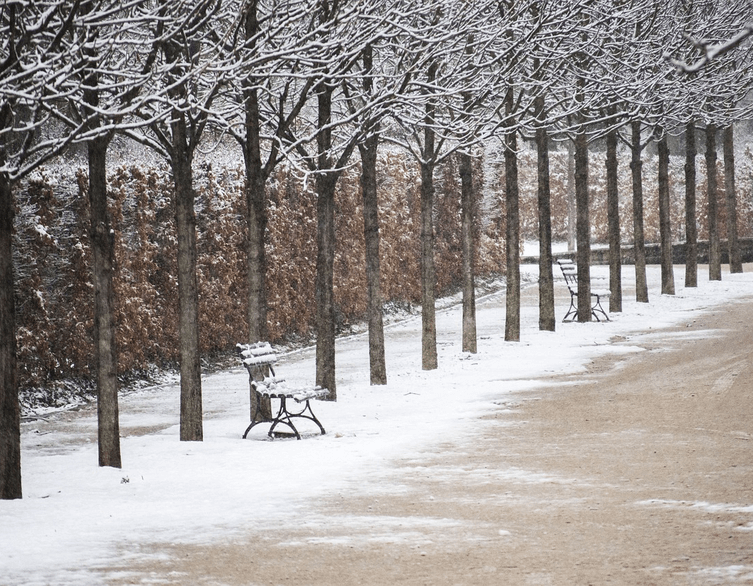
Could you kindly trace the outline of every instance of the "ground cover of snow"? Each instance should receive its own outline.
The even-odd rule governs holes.
[[[676,296],[659,295],[660,268],[648,267],[651,303],[638,304],[625,294],[622,314],[613,314],[611,323],[558,323],[556,332],[538,332],[535,295],[531,295],[522,310],[521,342],[504,342],[504,292],[488,295],[478,301],[479,352],[473,355],[460,351],[461,312],[456,305],[437,313],[439,369],[427,372],[421,370],[420,315],[389,326],[386,332],[388,386],[369,386],[367,337],[362,334],[340,339],[337,344],[338,402],[315,402],[314,410],[328,432],[322,437],[308,427],[302,441],[266,438],[266,425],[258,425],[246,440],[240,439],[249,417],[247,373],[240,367],[204,377],[204,442],[178,442],[179,387],[176,381],[136,391],[120,398],[123,469],[97,467],[96,409],[90,408],[54,414],[22,424],[23,500],[0,501],[0,584],[98,584],[98,570],[133,555],[142,559],[152,554],[141,543],[216,543],[272,525],[297,524],[299,512],[324,495],[380,489],[377,479],[388,472],[394,459],[416,457],[443,437],[461,438],[477,430],[482,415],[503,410],[506,397],[513,391],[543,386],[546,376],[582,372],[592,359],[611,354],[643,351],[637,343],[667,327],[690,323],[705,310],[734,302],[753,293],[753,274],[725,275],[722,282],[709,282],[701,270],[698,289],[684,289],[682,268],[675,267]],[[277,374],[292,383],[311,384],[314,378],[314,351],[310,348],[281,356]],[[557,314],[561,318],[567,306],[567,293],[559,280]],[[524,282],[536,282],[536,266],[523,266]],[[633,282],[633,266],[622,269],[625,289]],[[387,539],[398,539],[391,527],[373,527]],[[592,267],[593,275],[607,277],[607,267]],[[363,519],[341,519],[344,525],[363,523]],[[441,523],[433,518],[414,522]]]

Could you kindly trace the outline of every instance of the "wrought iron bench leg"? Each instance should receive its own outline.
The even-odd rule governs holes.
[[[576,302],[577,298],[571,291],[570,307],[564,317],[562,322],[571,321],[576,321],[578,315]]]
[[[599,317],[599,313],[603,317],[604,321],[611,321],[605,311],[601,305],[601,295],[594,295],[596,300],[592,307],[592,314],[595,319],[600,322],[603,321]]]

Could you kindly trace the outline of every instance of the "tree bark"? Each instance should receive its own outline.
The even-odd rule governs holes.
[[[0,499],[22,499],[20,432],[20,412],[17,383],[17,364],[15,326],[15,305],[12,245],[14,208],[12,188],[7,174],[0,172]],[[2,152],[0,149],[0,164],[4,163]]]
[[[435,133],[433,128],[436,107],[432,99],[428,99],[425,106],[424,127],[424,141],[421,165],[421,277],[422,299],[422,370],[432,370],[438,367],[436,339],[435,292],[436,281],[434,255],[434,227],[433,223],[434,189],[433,178],[435,163]],[[431,63],[427,72],[427,80],[430,85],[435,80],[438,67],[437,63]]]
[[[622,312],[621,257],[621,241],[619,203],[618,180],[617,135],[617,130],[612,130],[606,137],[607,208],[609,240],[610,289],[611,293],[609,305],[611,313]]]
[[[716,149],[716,124],[708,124],[706,128],[706,151],[705,155],[707,172],[707,209],[709,244],[709,280],[721,280],[721,250],[718,229],[717,199],[718,195],[716,169],[717,154]]]
[[[247,251],[249,344],[267,340],[267,304],[265,280],[266,274],[265,234],[267,223],[265,181],[261,152],[261,128],[257,86],[257,80],[252,77],[244,81],[245,119],[245,141],[243,147],[246,176],[247,226],[248,232]],[[257,14],[257,4],[255,0],[248,3],[245,24],[246,41],[252,48],[256,43],[256,38],[260,30]]]
[[[685,182],[685,216],[686,236],[685,257],[686,255],[685,287],[697,287],[697,234],[696,211],[696,158],[697,152],[694,122],[692,120],[686,124],[685,139],[686,143]]]
[[[671,226],[669,182],[669,151],[666,133],[664,133],[658,144],[658,191],[660,226],[662,294],[669,295],[675,295]]]
[[[576,215],[575,192],[575,186],[574,177],[575,173],[574,162],[574,149],[572,141],[567,141],[567,162],[568,164],[566,186],[567,196],[567,215],[568,219],[567,226],[567,232],[568,252],[574,252],[576,249]]]
[[[580,129],[575,139],[575,182],[576,198],[577,268],[578,290],[578,322],[591,322],[590,267],[590,224],[588,174],[588,147],[586,133]]]
[[[109,132],[101,135],[87,143],[88,168],[88,193],[90,208],[90,242],[92,254],[92,280],[94,291],[94,342],[97,384],[98,444],[99,465],[121,468],[117,369],[118,365],[114,317],[115,312],[113,282],[114,260],[114,244],[107,199],[107,178],[106,174],[107,152],[112,136]],[[99,60],[94,48],[96,33],[89,33],[89,46],[83,50],[87,58],[87,65],[84,83],[83,96],[85,104],[84,114],[88,119],[88,130],[97,130],[102,124],[97,112],[100,102],[99,76],[98,71]],[[93,9],[93,5],[86,5],[87,12]]]
[[[334,218],[335,206],[334,202],[336,179],[329,174],[324,173],[317,176],[316,182],[317,202],[317,260],[316,283],[316,384],[331,391],[326,400],[336,401],[335,339],[334,274],[335,239]]]
[[[113,279],[114,251],[113,237],[107,203],[106,156],[110,137],[101,137],[88,143],[89,184],[88,189],[90,208],[90,239],[92,251],[92,271],[94,290],[94,333],[98,397],[97,401],[99,465],[121,468],[121,452],[120,448],[117,368],[118,361],[115,335]]]
[[[436,276],[435,272],[434,249],[433,205],[434,203],[433,162],[423,161],[421,165],[421,277],[422,299],[422,370],[432,370],[438,367],[436,339],[435,290]],[[430,142],[432,146],[425,149],[433,154],[433,131],[427,126],[426,133],[432,135]]]
[[[266,182],[261,155],[261,129],[258,96],[254,79],[249,79],[244,89],[245,107],[245,140],[243,150],[246,176],[247,238],[246,247],[248,297],[247,301],[248,343],[255,343],[268,340],[267,322],[266,259],[265,237],[268,218],[266,206]],[[256,393],[250,385],[250,411],[253,417],[255,413],[260,420],[272,419],[271,398]],[[256,2],[250,2],[245,24],[247,41],[254,44],[259,28],[256,16]]]
[[[462,348],[463,352],[477,353],[477,346],[476,311],[475,290],[474,260],[475,246],[473,235],[474,215],[474,202],[472,168],[472,159],[470,154],[464,153],[460,155],[461,199],[461,214],[462,276],[463,303],[462,316]]]
[[[543,125],[536,129],[537,163],[537,189],[539,236],[539,329],[543,331],[555,331],[554,284],[553,271],[551,215],[550,173],[549,158],[549,139],[547,130]],[[536,110],[543,116],[544,101],[543,97],[537,97]]]
[[[362,162],[361,173],[361,182],[363,201],[363,211],[367,291],[369,343],[370,385],[383,385],[387,383],[381,288],[379,216],[378,211],[378,197],[376,167],[379,137],[375,134],[358,146]]]
[[[517,134],[515,130],[505,133],[505,178],[506,194],[505,198],[506,220],[506,306],[505,341],[520,341],[520,235],[519,212],[519,198],[517,148]],[[506,111],[508,115],[512,112],[513,92],[509,88],[506,100]]]
[[[319,173],[316,177],[317,209],[317,253],[316,276],[316,384],[331,391],[326,400],[336,401],[335,328],[334,285],[335,230],[334,220],[335,214],[335,189],[338,176],[335,172],[327,171],[331,166],[332,133],[329,124],[331,120],[332,98],[332,89],[322,82],[317,91],[318,115],[317,153]]]
[[[178,249],[177,254],[179,311],[180,378],[181,382],[180,441],[203,441],[203,427],[199,324],[198,286],[197,277],[197,246],[196,221],[194,207],[195,193],[193,187],[191,162],[192,158],[188,144],[185,119],[182,113],[174,111],[172,121],[172,139],[171,164],[175,189],[175,207]]]
[[[648,303],[648,291],[646,275],[646,264],[645,247],[643,201],[642,170],[641,154],[642,150],[641,137],[641,121],[634,121],[631,126],[632,133],[631,140],[631,168],[633,192],[633,216],[634,238],[635,274],[636,282],[636,301]]]
[[[249,90],[246,94],[246,140],[244,154],[247,181],[246,186],[247,219],[248,237],[247,244],[249,344],[267,340],[267,305],[265,279],[266,273],[265,234],[267,223],[265,179],[262,168],[260,141],[260,128],[257,95],[256,90]]]
[[[737,213],[735,179],[734,136],[734,132],[733,125],[731,124],[724,129],[723,150],[725,177],[726,206],[727,216],[727,230],[728,250],[730,269],[730,273],[742,273],[743,270],[738,237],[737,220]]]

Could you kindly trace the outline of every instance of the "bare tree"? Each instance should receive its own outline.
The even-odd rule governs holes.
[[[505,71],[503,54],[510,55],[509,49],[497,44],[505,29],[500,23],[500,14],[495,3],[466,4],[439,0],[423,4],[420,11],[412,15],[404,26],[411,32],[403,37],[404,44],[399,48],[402,59],[413,63],[417,72],[393,115],[403,132],[390,136],[390,140],[404,147],[418,161],[421,177],[421,250],[422,368],[428,370],[437,368],[436,325],[435,311],[436,281],[434,262],[434,170],[456,151],[467,153],[478,140],[494,109],[486,100],[494,94]],[[466,301],[469,305],[472,301],[466,280]],[[472,311],[466,308],[466,319],[471,319]],[[481,32],[482,22],[488,28]],[[467,161],[462,173],[467,173]]]
[[[267,182],[285,155],[281,139],[287,134],[312,94],[313,78],[301,83],[295,75],[286,75],[296,60],[305,56],[306,38],[302,30],[310,18],[307,2],[290,3],[285,11],[276,11],[275,4],[261,0],[238,0],[238,29],[227,49],[228,53],[237,57],[232,67],[231,88],[223,97],[223,107],[214,122],[229,133],[242,148],[246,178],[245,187],[247,223],[248,341],[252,343],[268,339],[268,330],[266,230],[268,221],[267,206]],[[251,393],[251,412],[265,418],[272,417],[270,399]],[[256,401],[261,401],[260,409],[256,410]]]
[[[296,129],[290,128],[283,138],[288,152],[296,154],[302,168],[313,179],[317,196],[317,225],[316,330],[317,384],[330,390],[329,400],[336,400],[334,268],[335,248],[335,191],[338,180],[349,163],[351,155],[365,136],[362,125],[351,123],[358,119],[368,127],[372,102],[364,97],[363,90],[368,91],[368,85],[358,84],[359,74],[357,64],[368,47],[374,44],[390,21],[390,12],[377,4],[335,1],[331,2],[318,2],[310,9],[313,53],[310,61],[302,64],[296,74],[300,79],[312,81],[312,103],[305,116],[300,116]],[[345,88],[360,88],[357,98]],[[352,109],[354,101],[361,100],[361,105]]]
[[[22,497],[20,446],[20,411],[18,397],[13,255],[14,185],[40,165],[62,151],[73,136],[66,132],[57,132],[47,126],[50,120],[49,105],[61,99],[66,78],[70,70],[64,66],[65,52],[61,50],[63,38],[69,33],[80,2],[58,1],[5,3],[0,6],[0,499],[16,499]]]
[[[220,0],[176,1],[159,0],[159,22],[153,30],[153,42],[159,42],[161,54],[152,71],[156,84],[154,101],[140,111],[140,116],[151,121],[146,132],[130,133],[137,140],[150,147],[170,163],[175,191],[175,215],[177,235],[181,401],[180,416],[180,441],[202,441],[203,426],[199,332],[199,301],[198,297],[195,202],[192,165],[195,153],[210,118],[210,113],[215,100],[226,83],[225,71],[217,59],[225,54],[221,43],[225,35],[221,31],[214,35],[209,33],[225,24]]]
[[[67,55],[77,74],[70,76],[67,107],[54,110],[56,117],[70,128],[80,130],[75,141],[86,143],[89,179],[87,188],[90,206],[90,240],[92,252],[92,280],[94,291],[94,339],[97,387],[99,465],[119,468],[121,464],[119,433],[118,383],[117,377],[118,357],[115,340],[114,297],[113,287],[114,253],[113,235],[108,208],[106,167],[108,146],[120,125],[129,125],[138,106],[136,100],[157,52],[156,44],[145,50],[141,43],[144,30],[154,16],[145,7],[146,1],[135,1],[126,5],[110,0],[85,0],[81,3],[80,14],[74,21],[73,34],[68,38]]]

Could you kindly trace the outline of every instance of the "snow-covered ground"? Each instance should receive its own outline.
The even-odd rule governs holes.
[[[380,489],[376,480],[389,469],[394,459],[415,456],[449,433],[455,440],[478,431],[481,415],[502,407],[507,393],[543,385],[548,375],[580,372],[591,359],[610,354],[642,351],[632,342],[659,329],[691,322],[700,312],[752,294],[753,274],[725,275],[723,282],[709,282],[701,269],[698,289],[684,289],[682,268],[675,268],[677,296],[659,296],[659,267],[649,267],[650,304],[637,304],[627,292],[633,281],[633,266],[624,267],[624,311],[608,323],[557,323],[557,333],[538,331],[535,295],[525,296],[520,343],[504,342],[504,293],[493,294],[478,300],[479,353],[472,355],[460,351],[460,309],[456,306],[437,312],[439,370],[421,371],[420,316],[387,327],[388,386],[372,387],[368,384],[367,338],[364,334],[337,340],[338,402],[315,402],[314,409],[328,432],[322,437],[310,427],[302,441],[266,439],[266,425],[257,426],[246,440],[240,439],[248,421],[248,385],[246,372],[241,367],[204,377],[203,386],[205,417],[203,443],[178,442],[179,389],[176,382],[132,392],[120,400],[123,470],[97,467],[96,412],[93,408],[51,415],[22,424],[23,500],[0,502],[0,584],[98,584],[98,568],[152,554],[139,544],[220,542],[236,535],[296,522],[296,515],[320,495]],[[310,349],[282,356],[277,373],[292,382],[311,383],[314,377],[314,352]],[[566,290],[558,280],[558,316],[567,308]],[[535,280],[535,267],[524,266],[528,282]],[[593,274],[607,277],[607,267],[593,267]],[[621,344],[610,343],[619,335]]]

